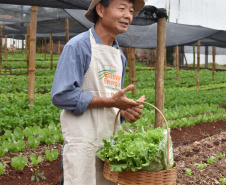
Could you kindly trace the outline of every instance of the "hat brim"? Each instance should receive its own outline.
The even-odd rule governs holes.
[[[88,10],[85,14],[85,16],[90,22],[94,23],[94,11],[93,11],[96,5],[97,4],[102,0],[93,0]],[[143,8],[145,5],[145,1],[143,0],[134,0],[134,12],[133,16],[135,17]]]

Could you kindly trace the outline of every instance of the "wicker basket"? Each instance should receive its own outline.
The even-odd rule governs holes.
[[[110,170],[109,162],[105,162],[104,167],[103,174],[105,178],[115,183],[117,183],[121,185],[172,185],[176,184],[177,172],[177,167],[175,162],[173,168],[169,169],[169,129],[168,124],[164,116],[160,110],[158,108],[151,104],[145,102],[141,102],[143,103],[151,106],[157,110],[163,117],[167,128],[167,170],[157,171],[142,171],[142,170],[134,172],[130,170],[121,172],[115,172]],[[114,136],[116,133],[116,129],[117,119],[119,115],[120,111],[119,111],[117,115],[116,115],[114,131]]]

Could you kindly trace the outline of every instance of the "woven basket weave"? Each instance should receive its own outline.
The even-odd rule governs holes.
[[[173,168],[169,169],[169,129],[168,124],[164,116],[160,110],[158,108],[151,104],[145,102],[141,102],[148,105],[149,105],[154,108],[161,114],[164,119],[167,129],[167,168],[166,170],[158,171],[142,171],[142,170],[134,172],[130,170],[121,172],[115,172],[110,170],[109,162],[105,162],[104,167],[103,174],[105,178],[115,183],[117,183],[121,185],[172,185],[176,184],[177,172],[177,167],[175,162]],[[116,116],[114,131],[114,136],[116,133],[117,118],[118,118],[120,112],[120,110]]]

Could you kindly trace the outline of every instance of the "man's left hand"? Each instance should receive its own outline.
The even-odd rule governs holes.
[[[139,105],[139,106],[126,109],[127,110],[121,110],[121,116],[125,118],[125,120],[131,123],[133,123],[137,121],[137,120],[141,118],[142,112],[143,107],[144,107],[143,105]],[[145,96],[140,97],[137,101],[142,102],[146,101],[145,100]]]

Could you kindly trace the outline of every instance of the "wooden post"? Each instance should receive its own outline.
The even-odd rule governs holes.
[[[193,44],[193,70],[195,70],[195,44]]]
[[[30,46],[30,23],[27,23],[27,37],[26,50],[27,48],[26,53],[26,58],[27,66],[29,66],[29,60]]]
[[[53,69],[53,47],[52,38],[52,34],[50,34],[50,69]]]
[[[215,68],[215,55],[216,53],[215,46],[213,46],[212,49],[213,62],[212,71],[212,78],[214,78]]]
[[[12,53],[14,56],[14,33],[13,36],[13,48]]]
[[[128,78],[128,82],[130,85],[131,81],[131,73],[132,75],[131,66],[131,48],[127,48],[127,59],[129,71]]]
[[[135,49],[133,48],[131,48],[131,64],[130,68],[131,66],[132,76],[132,84],[134,85],[134,89],[132,91],[133,94],[136,94],[136,73],[135,58]]]
[[[3,34],[2,29],[3,31],[3,27],[4,26],[0,25],[0,72],[1,74],[2,64],[2,38]]]
[[[45,61],[46,59],[47,47],[46,38],[45,39]]]
[[[158,109],[164,114],[164,55],[165,51],[166,33],[166,17],[162,17],[164,18],[158,18],[157,35],[157,57],[155,73],[155,104]],[[155,128],[164,126],[163,125],[163,119],[161,115],[158,111],[155,111]]]
[[[197,52],[197,91],[199,91],[199,77],[200,63],[200,39],[197,44],[198,47]]]
[[[37,12],[38,8],[37,6],[33,6],[31,7],[30,24],[30,47],[29,60],[28,77],[28,99],[30,99],[30,104],[33,105],[34,103],[34,97],[35,79],[35,66],[36,48],[36,40],[37,22]]]
[[[7,63],[7,35],[5,35],[5,60]]]
[[[58,56],[60,56],[60,41],[58,41]]]
[[[27,34],[25,34],[25,56],[26,54],[25,58],[25,62],[27,62]]]
[[[66,42],[70,41],[69,40],[69,21],[67,17],[65,20],[65,22],[66,28],[65,26],[66,32]]]
[[[43,55],[43,41],[42,39],[42,45],[41,52]]]
[[[176,46],[176,68],[177,74],[176,72],[177,76],[177,80],[179,83],[179,48],[180,47]]]
[[[167,71],[167,48],[165,46],[165,52],[164,65],[164,71]]]

